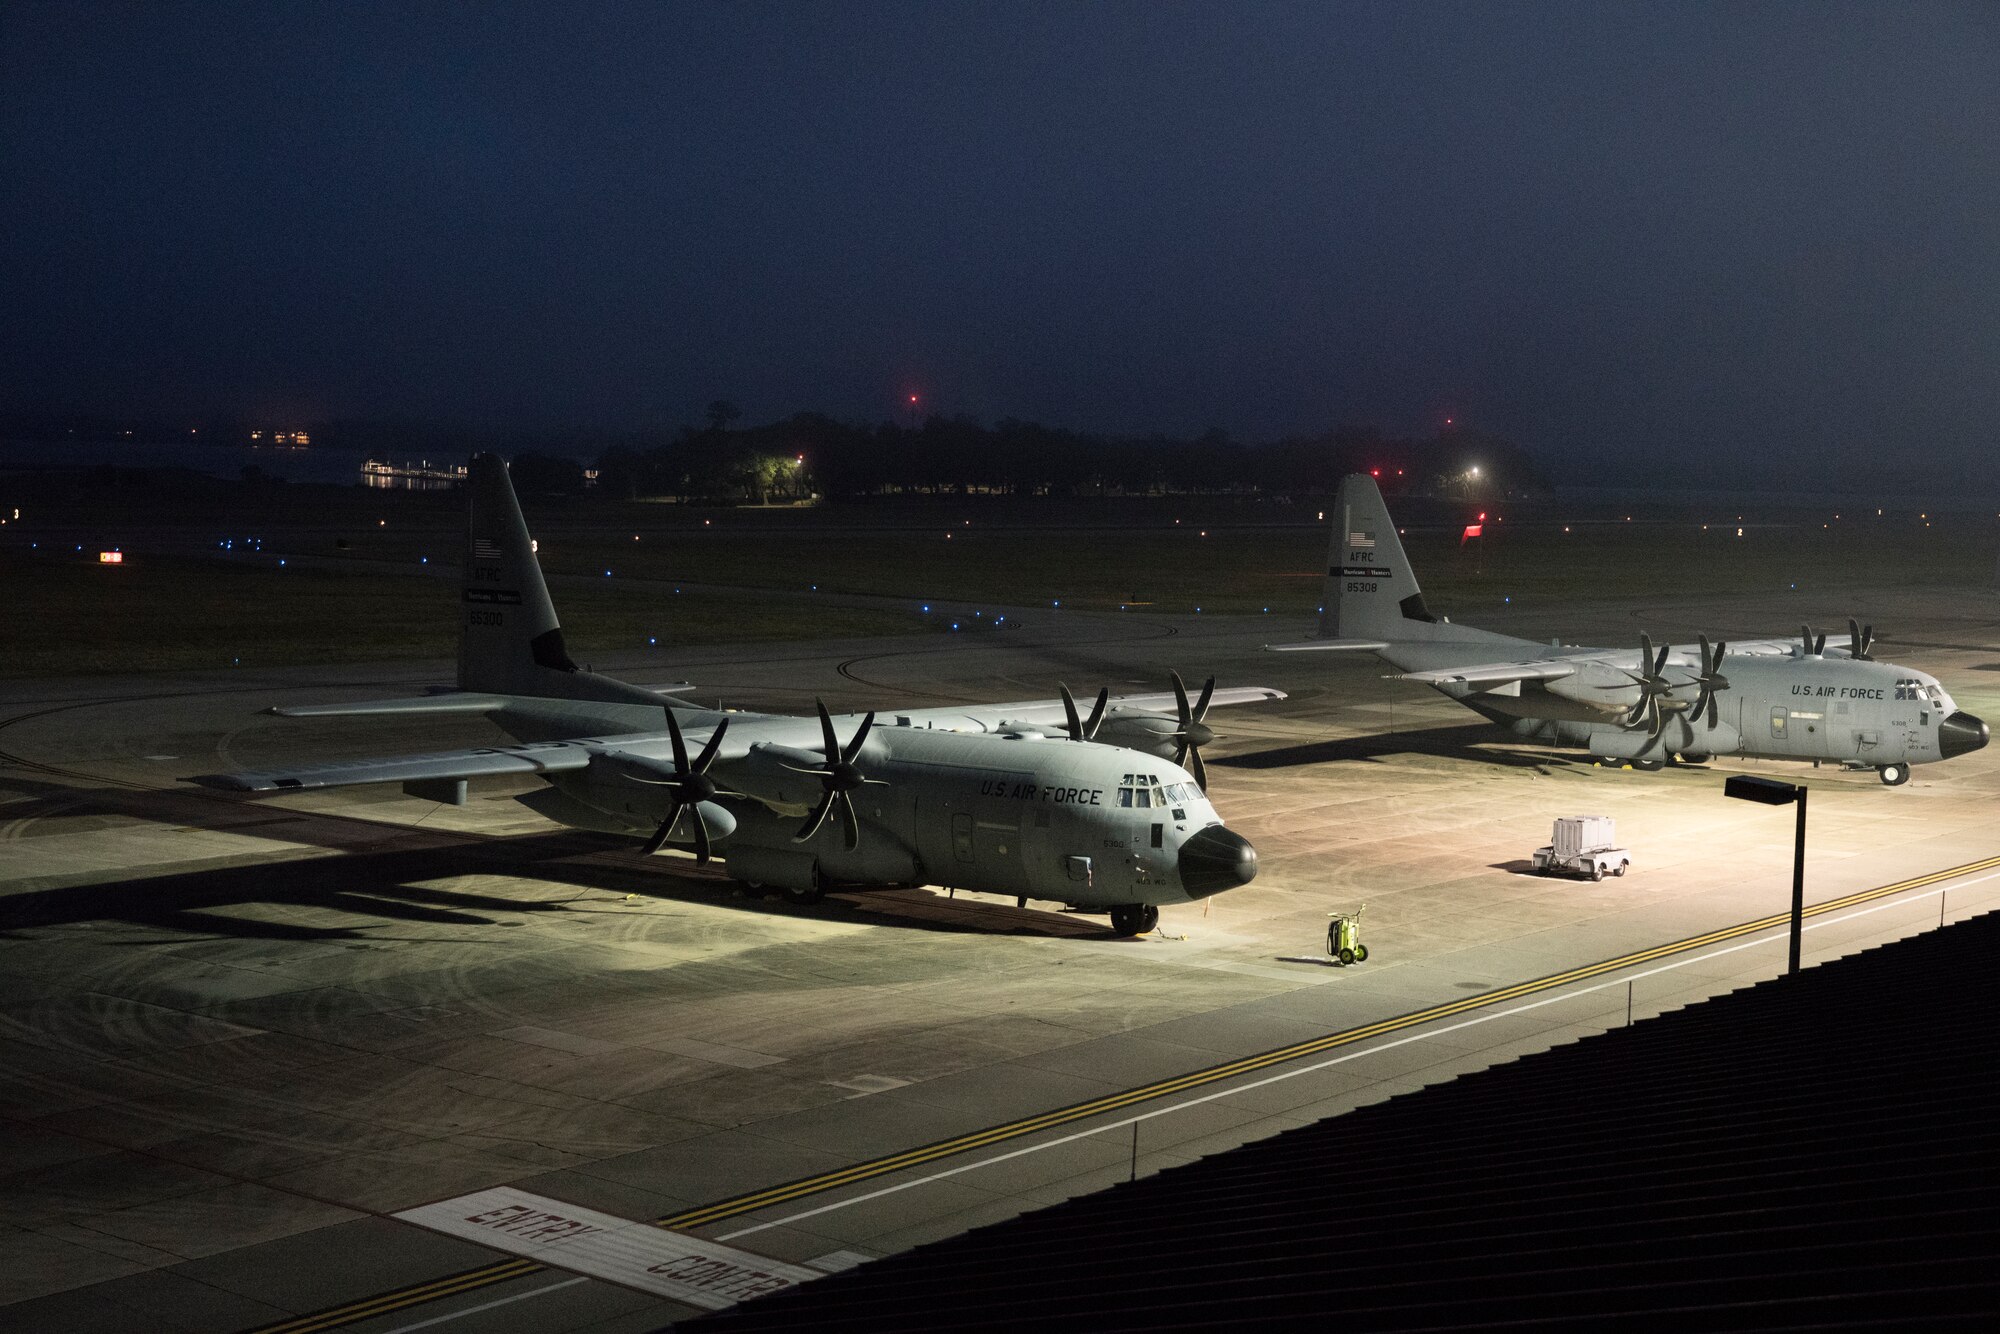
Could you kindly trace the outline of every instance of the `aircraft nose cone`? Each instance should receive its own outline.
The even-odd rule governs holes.
[[[1191,897],[1200,898],[1249,883],[1256,875],[1258,854],[1248,840],[1223,826],[1215,825],[1201,830],[1181,845],[1178,856],[1179,875],[1183,888]]]
[[[1988,724],[1976,717],[1959,710],[1949,715],[1940,722],[1939,743],[1942,756],[1947,759],[1982,748],[1991,738]]]

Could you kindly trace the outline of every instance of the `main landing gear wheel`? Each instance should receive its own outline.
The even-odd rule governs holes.
[[[1635,759],[1630,762],[1633,769],[1640,772],[1656,772],[1662,770],[1666,761],[1655,759]]]
[[[825,890],[816,883],[809,887],[799,888],[785,888],[781,892],[785,900],[796,905],[809,905],[821,902],[825,896]]]
[[[1878,772],[1882,783],[1889,786],[1898,786],[1907,782],[1910,775],[1909,765],[1895,763],[1878,766]]]
[[[1109,912],[1113,932],[1120,936],[1139,936],[1152,931],[1158,924],[1159,916],[1157,906],[1145,904],[1129,904],[1114,906]]]

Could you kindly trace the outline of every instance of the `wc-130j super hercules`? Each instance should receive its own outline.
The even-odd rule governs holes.
[[[1098,697],[1086,718],[1064,688],[1061,699],[848,716],[791,717],[704,709],[577,668],[569,658],[504,462],[482,455],[470,468],[471,520],[465,560],[458,690],[420,698],[276,709],[283,716],[479,713],[524,744],[195,778],[208,787],[259,793],[397,781],[414,795],[463,801],[465,780],[492,774],[535,773],[550,785],[519,800],[549,818],[576,827],[639,836],[648,854],[670,844],[722,858],[731,876],[807,902],[831,886],[939,885],[1040,899],[1109,912],[1120,934],[1151,930],[1161,905],[1192,901],[1247,883],[1256,873],[1256,850],[1224,824],[1205,795],[1200,747],[1213,737],[1202,720],[1209,707],[1283,697],[1269,688],[1205,689],[1192,704],[1176,675],[1172,696]]]
[[[1429,613],[1379,489],[1371,476],[1356,474],[1344,479],[1335,503],[1319,639],[1274,647],[1278,651],[1369,650],[1401,670],[1402,679],[1425,683],[1522,736],[1583,748],[1594,756],[1655,770],[1671,757],[1699,760],[1721,754],[1831,762],[1876,769],[1885,785],[1906,783],[1912,764],[1948,759],[1986,745],[1988,724],[1958,709],[1938,680],[1922,671],[1872,659],[1872,631],[1850,622],[1849,644],[1834,645],[1804,629],[1799,639],[1657,647],[1642,635],[1639,651],[1541,644],[1445,621]]]

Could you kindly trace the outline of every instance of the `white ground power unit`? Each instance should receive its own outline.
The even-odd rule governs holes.
[[[1533,868],[1537,873],[1578,875],[1599,881],[1606,875],[1623,876],[1630,867],[1630,851],[1617,845],[1614,818],[1606,816],[1560,817],[1555,820],[1550,844],[1537,849],[1533,857]]]

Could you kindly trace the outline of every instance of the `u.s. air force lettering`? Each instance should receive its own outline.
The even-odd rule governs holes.
[[[1032,781],[1023,782],[1002,778],[982,779],[979,790],[979,795],[1018,800],[1037,800],[1053,804],[1102,805],[1103,788],[1082,788],[1038,785]]]

